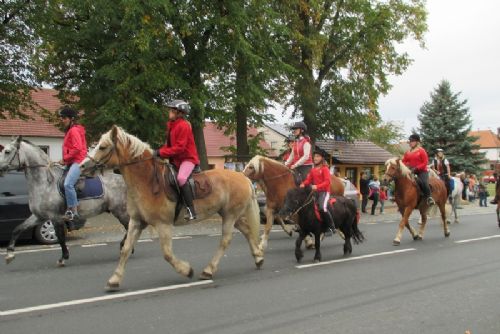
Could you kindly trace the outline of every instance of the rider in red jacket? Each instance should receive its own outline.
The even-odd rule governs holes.
[[[68,221],[71,229],[74,223],[81,220],[77,210],[78,202],[75,186],[80,176],[80,164],[85,158],[87,154],[87,145],[85,135],[85,128],[76,121],[77,115],[77,111],[71,107],[65,106],[59,112],[60,119],[65,129],[65,134],[63,142],[63,159],[59,162],[66,167],[68,171],[64,181],[64,185],[67,208],[66,212],[63,218]]]
[[[192,220],[196,219],[196,215],[193,203],[193,195],[190,186],[187,181],[193,170],[199,163],[199,159],[192,131],[191,125],[184,117],[189,114],[190,110],[188,103],[182,100],[173,100],[167,104],[169,111],[169,120],[167,123],[167,137],[166,144],[155,151],[156,155],[162,158],[169,158],[171,163],[176,167],[178,172],[177,179],[188,214],[185,218],[188,220]]]
[[[421,146],[420,137],[418,134],[412,134],[409,138],[410,146],[410,150],[405,153],[402,162],[411,169],[411,171],[417,175],[422,185],[422,189],[424,197],[429,205],[436,204],[431,196],[428,178],[429,178],[428,167],[428,157],[427,153],[423,147]]]
[[[315,199],[319,209],[322,219],[335,234],[335,227],[333,219],[330,212],[330,205],[329,201],[330,197],[330,188],[331,180],[330,171],[325,161],[323,151],[315,151],[313,157],[314,166],[310,171],[306,178],[299,186],[302,188],[308,185],[312,185],[312,188],[315,193]]]

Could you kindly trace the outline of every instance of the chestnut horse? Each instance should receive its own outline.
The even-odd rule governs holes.
[[[414,240],[421,240],[423,237],[427,220],[427,213],[429,206],[425,200],[420,201],[420,191],[416,183],[412,178],[410,169],[405,166],[400,159],[393,158],[386,161],[386,169],[385,176],[391,178],[395,181],[395,200],[402,217],[395,239],[393,241],[394,246],[400,245],[403,230],[406,226],[411,234]],[[429,180],[429,184],[432,190],[432,196],[436,204],[440,211],[445,237],[450,235],[446,218],[446,214],[445,207],[447,199],[447,191],[444,182],[438,178],[435,174],[430,174]],[[409,218],[414,209],[419,209],[421,217],[421,225],[418,234],[409,223]]]
[[[258,155],[250,160],[243,171],[244,174],[253,181],[257,181],[263,190],[266,196],[266,223],[263,234],[261,238],[260,246],[263,250],[266,248],[272,226],[275,216],[283,206],[287,191],[296,187],[292,170],[277,161]],[[342,181],[335,176],[331,176],[331,196],[343,196],[344,192],[344,185]],[[277,215],[276,218],[285,232],[291,236],[292,234],[292,227],[287,227],[284,223],[281,217]]]
[[[175,219],[176,193],[165,179],[164,174],[170,173],[170,168],[154,157],[150,146],[115,126],[102,136],[98,144],[91,154],[81,163],[82,174],[93,174],[98,168],[119,168],[127,186],[127,208],[130,218],[127,237],[121,252],[117,268],[107,283],[109,290],[119,289],[123,277],[125,266],[131,252],[143,229],[148,225],[153,226],[158,233],[165,260],[169,262],[178,273],[191,278],[194,271],[188,262],[178,259],[172,251],[172,228]],[[211,279],[217,268],[219,262],[231,240],[235,226],[246,238],[257,267],[260,268],[263,263],[263,251],[258,247],[259,229],[260,225],[259,210],[254,190],[250,181],[241,173],[219,169],[204,172],[212,186],[212,192],[202,199],[195,199],[194,203],[199,219],[205,219],[217,213],[222,217],[222,237],[217,251],[200,276],[200,279]],[[182,215],[178,216],[182,221]]]

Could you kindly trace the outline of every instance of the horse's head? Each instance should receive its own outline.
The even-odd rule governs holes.
[[[262,161],[263,157],[259,155],[257,155],[250,160],[245,167],[243,171],[244,175],[253,181],[261,180],[264,167],[263,169],[263,163]]]
[[[133,159],[141,155],[147,150],[150,154],[153,154],[148,144],[144,143],[134,136],[128,134],[121,128],[114,125],[108,132],[102,135],[98,143],[92,151],[80,165],[82,174],[87,175],[93,175],[98,169],[109,169],[118,168],[122,165],[126,165]]]
[[[402,175],[409,175],[410,171],[403,163],[400,158],[391,158],[385,162],[385,166],[384,181],[388,181],[393,180],[398,178]]]
[[[309,186],[302,188],[293,188],[289,190],[286,194],[283,206],[282,207],[279,212],[279,215],[287,219],[294,214],[299,212],[307,203],[312,197],[312,188]]]
[[[21,169],[22,165],[20,153],[20,148],[22,140],[22,136],[18,136],[18,137],[4,147],[4,148],[0,153],[0,175],[2,175],[9,170],[14,170]]]

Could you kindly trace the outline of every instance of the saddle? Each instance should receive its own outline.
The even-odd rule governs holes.
[[[202,199],[206,197],[211,194],[212,190],[212,185],[209,178],[206,173],[202,172],[198,165],[193,170],[187,181],[190,186],[191,190],[193,194],[193,199]],[[180,195],[180,190],[179,186],[177,182],[177,171],[175,167],[167,162],[166,167],[163,178],[164,176],[165,185],[169,185],[172,187],[164,187],[168,197],[171,199],[174,197],[178,199]],[[166,189],[175,189],[176,193],[177,194],[173,194]]]
[[[424,197],[423,185],[421,181],[418,177],[417,174],[412,173],[412,175],[413,181],[417,188],[418,192],[418,205],[420,205],[420,203]],[[430,194],[432,197],[433,189],[433,188],[430,182],[429,183]]]
[[[81,200],[96,199],[104,197],[104,190],[101,178],[98,176],[96,177],[80,177],[75,185],[76,195],[77,193],[77,199]],[[65,199],[64,181],[66,177],[67,171],[65,171],[62,176],[58,181],[58,189],[61,196]]]
[[[320,210],[316,201],[314,201],[314,210],[315,216],[319,222],[323,223],[323,220],[321,216]],[[332,211],[333,211],[333,205],[336,203],[336,199],[334,198],[330,198],[329,200],[330,208],[328,208]],[[333,217],[333,212],[332,213],[331,211],[331,213]]]

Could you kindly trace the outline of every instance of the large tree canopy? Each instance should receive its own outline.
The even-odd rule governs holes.
[[[283,41],[288,48],[287,63],[296,70],[290,77],[294,95],[288,103],[296,108],[295,116],[302,115],[312,137],[320,137],[334,134],[346,138],[355,137],[363,133],[364,128],[377,118],[377,102],[379,95],[388,92],[390,85],[386,77],[391,74],[401,74],[411,62],[407,53],[397,51],[397,44],[408,38],[413,38],[421,42],[426,28],[426,13],[423,0],[392,0],[386,1],[364,0],[349,1],[345,0],[294,0],[282,2],[279,6],[289,33]]]
[[[36,6],[35,1],[23,0],[2,0],[0,4],[0,111],[0,119],[7,117],[18,117],[25,118],[26,114],[22,112],[30,109],[33,105],[30,94],[30,90],[34,88],[37,84],[33,76],[31,55],[33,55],[33,50],[37,40],[33,28],[33,21],[37,18],[34,15]]]
[[[480,164],[484,162],[484,154],[478,151],[479,147],[473,143],[477,138],[467,136],[472,126],[469,110],[467,106],[467,100],[460,100],[460,93],[453,93],[448,81],[443,80],[431,94],[431,100],[424,103],[420,110],[418,117],[420,124],[419,130],[424,146],[431,156],[434,151],[438,148],[442,148],[450,162],[452,171],[460,172],[465,171],[469,173],[477,173],[480,169]]]

